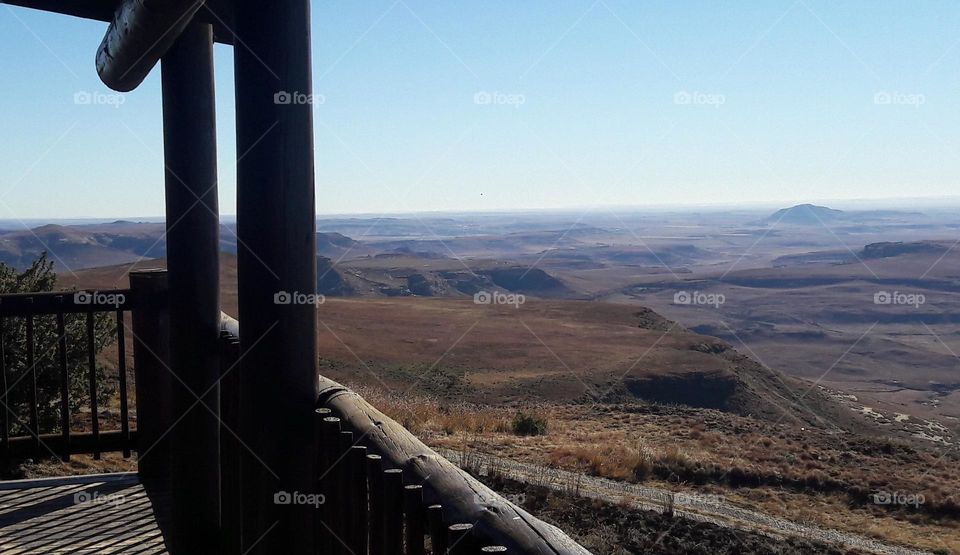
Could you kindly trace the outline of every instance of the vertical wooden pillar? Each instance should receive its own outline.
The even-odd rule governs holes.
[[[172,377],[167,369],[169,363],[169,317],[166,300],[168,289],[167,271],[162,270],[131,271],[129,275],[130,288],[137,297],[139,306],[132,311],[132,325],[136,404],[138,473],[143,482],[165,480],[169,477],[169,436],[165,435],[171,423],[170,400],[170,381]]]
[[[220,518],[218,388],[219,368],[219,237],[212,29],[210,25],[192,22],[161,60],[162,73],[168,273],[169,285],[171,368],[176,375],[172,381],[172,401],[174,421],[180,420],[171,432],[172,534],[172,553],[215,553],[218,547]]]
[[[242,440],[257,457],[247,454],[243,461],[244,545],[252,553],[313,553],[314,535],[312,528],[315,510],[312,506],[274,503],[276,493],[311,492],[317,476],[314,408],[317,397],[316,307],[304,300],[316,290],[315,214],[310,51],[310,0],[279,0],[267,3],[257,0],[235,0],[234,7],[237,153],[238,281],[242,360],[241,367]]]

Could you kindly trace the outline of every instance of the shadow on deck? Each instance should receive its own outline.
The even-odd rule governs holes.
[[[135,473],[123,473],[0,482],[0,553],[9,554],[47,553],[66,554],[94,553],[167,554],[167,549],[162,530],[166,529],[169,492],[166,488],[151,484],[142,484]]]

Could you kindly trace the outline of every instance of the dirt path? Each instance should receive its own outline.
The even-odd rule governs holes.
[[[623,503],[642,509],[663,512],[672,504],[674,513],[685,518],[703,521],[726,527],[752,531],[775,537],[790,536],[832,544],[837,544],[867,552],[888,555],[929,555],[929,552],[891,545],[859,535],[797,523],[732,505],[720,496],[680,493],[557,469],[519,462],[499,457],[441,449],[439,453],[458,465],[486,474],[500,474],[518,481],[614,503]]]

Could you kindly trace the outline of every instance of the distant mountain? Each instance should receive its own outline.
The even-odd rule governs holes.
[[[820,225],[843,218],[846,214],[842,211],[822,206],[810,204],[800,204],[787,208],[781,209],[776,212],[764,220],[763,223],[770,224],[774,224],[778,223],[796,225]]]
[[[73,225],[46,224],[35,228],[0,231],[0,263],[19,269],[25,268],[43,252],[47,252],[58,272],[66,272],[89,268],[126,264],[145,259],[162,258],[166,256],[166,227],[164,223],[150,222],[135,222],[119,220],[110,223]],[[318,255],[338,259],[369,254],[364,246],[351,238],[338,233],[317,233],[316,240]],[[220,227],[220,251],[236,255],[237,249],[236,224],[227,224]]]

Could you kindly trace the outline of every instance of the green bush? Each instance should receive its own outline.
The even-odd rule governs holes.
[[[31,381],[35,375],[40,433],[59,432],[61,375],[58,360],[58,335],[54,316],[34,316],[34,367],[27,366],[26,319],[22,317],[6,317],[0,328],[6,385],[9,389],[6,398],[0,399],[0,410],[7,410],[13,436],[26,436],[38,433],[29,429],[32,395]],[[69,377],[68,390],[68,403],[71,415],[90,405],[88,355],[86,341],[86,316],[82,314],[68,314],[65,318],[67,368]],[[56,284],[56,274],[53,270],[53,264],[44,253],[22,272],[0,262],[0,294],[47,292],[54,291]],[[94,319],[94,349],[98,354],[115,339],[116,326],[110,313],[97,313]],[[97,401],[102,410],[115,391],[115,384],[108,378],[106,368],[98,363],[95,368]]]
[[[515,435],[524,436],[535,436],[547,434],[547,419],[540,415],[519,411],[514,417],[512,424],[512,430]]]

